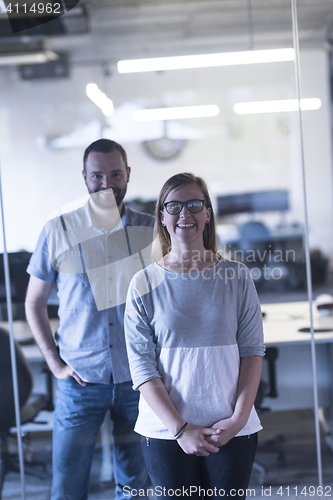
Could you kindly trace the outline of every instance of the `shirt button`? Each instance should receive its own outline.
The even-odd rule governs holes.
[[[114,346],[112,345],[108,346],[111,348]]]
[[[109,326],[113,326],[113,323],[109,323]]]

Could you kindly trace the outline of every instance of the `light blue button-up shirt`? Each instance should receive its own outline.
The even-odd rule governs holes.
[[[151,262],[151,252],[153,217],[125,207],[121,220],[114,230],[108,233],[94,225],[90,215],[88,202],[83,207],[62,216],[58,216],[47,222],[39,238],[36,249],[27,268],[28,273],[44,281],[56,282],[59,301],[59,314],[60,322],[55,337],[61,357],[85,382],[109,384],[111,377],[116,384],[131,380],[126,351],[124,335],[124,311],[128,286],[134,274]]]

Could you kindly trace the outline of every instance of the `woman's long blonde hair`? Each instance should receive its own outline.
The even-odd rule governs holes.
[[[206,183],[201,177],[198,177],[191,173],[181,173],[173,176],[167,180],[161,189],[158,200],[156,204],[155,215],[154,233],[153,254],[153,260],[158,261],[171,251],[171,241],[170,236],[165,226],[162,225],[161,220],[161,212],[163,211],[166,198],[171,191],[192,183],[194,183],[198,185],[202,192],[207,206],[211,209],[211,214],[210,221],[205,226],[203,234],[203,240],[204,246],[207,250],[211,250],[214,254],[218,254],[216,237],[215,220],[211,200]]]

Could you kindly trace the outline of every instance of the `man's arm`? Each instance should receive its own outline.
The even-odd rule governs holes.
[[[74,370],[64,363],[59,356],[54,340],[47,313],[47,302],[52,286],[52,282],[47,282],[31,276],[29,282],[25,305],[27,321],[37,343],[51,371],[56,378],[63,379],[72,377],[81,385],[86,385],[74,371]]]

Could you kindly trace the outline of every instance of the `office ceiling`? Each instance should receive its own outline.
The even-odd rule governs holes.
[[[228,51],[292,46],[291,0],[84,0],[80,0],[77,7],[64,16],[45,24],[39,29],[34,28],[12,35],[8,29],[9,25],[5,14],[0,14],[0,53],[7,50],[11,44],[20,40],[29,48],[29,43],[35,39],[46,39],[53,50],[68,52],[73,65],[100,64],[112,67],[120,59]],[[333,0],[297,0],[300,47],[314,47],[323,46],[333,35]]]

